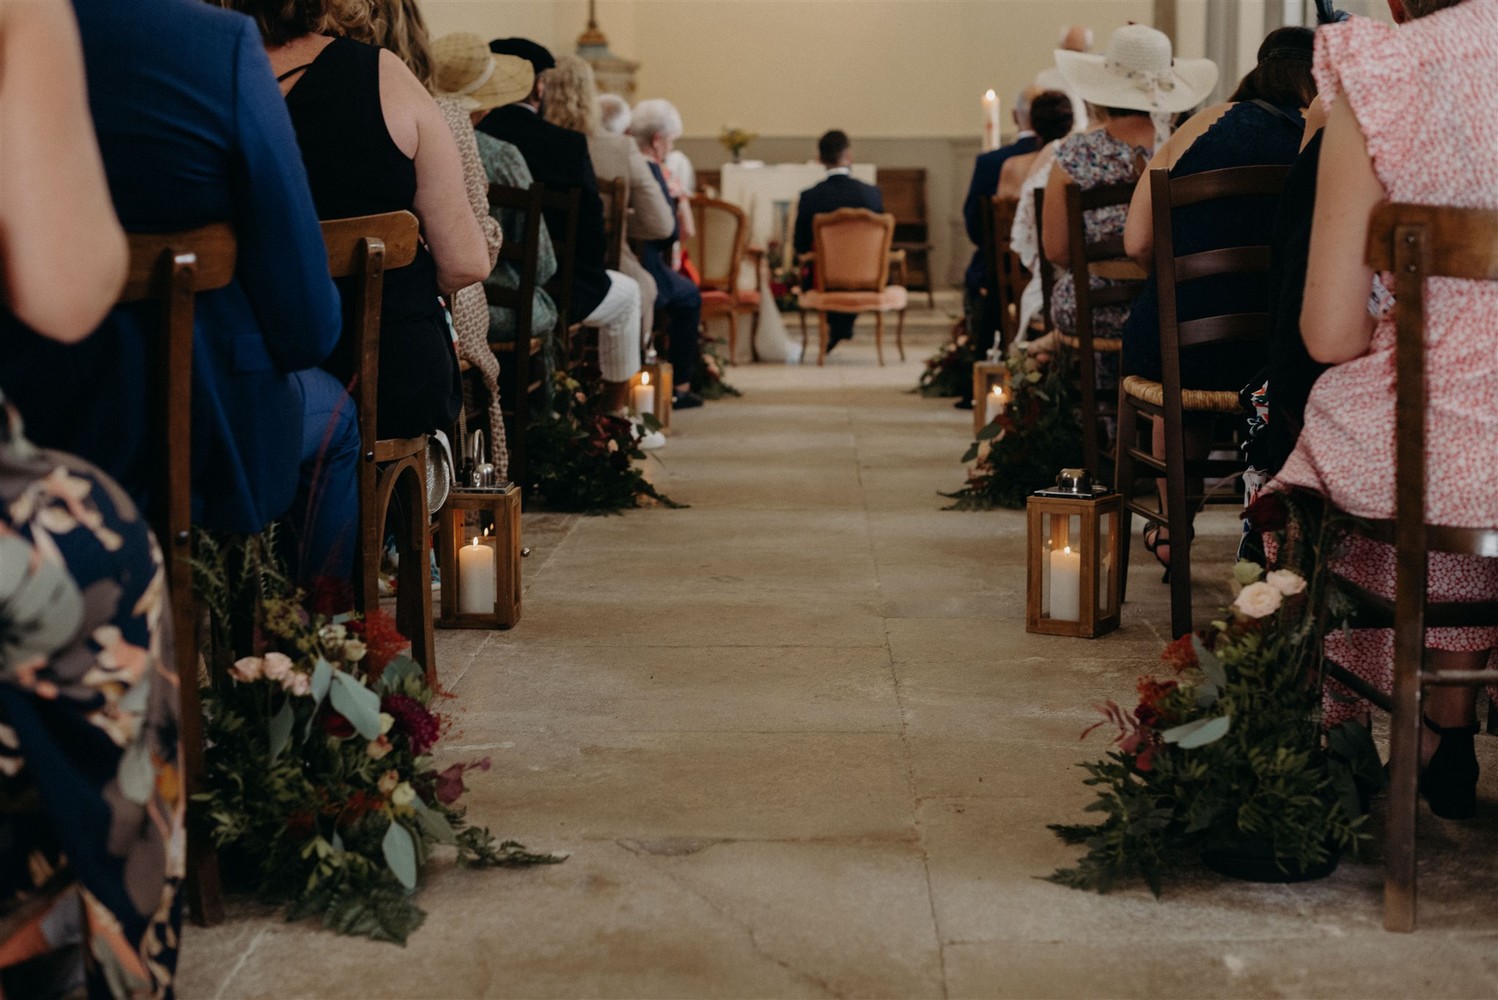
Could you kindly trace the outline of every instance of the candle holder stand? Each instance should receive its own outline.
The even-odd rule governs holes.
[[[1085,470],[1063,470],[1055,488],[1035,492],[1027,501],[1028,568],[1027,572],[1026,631],[1039,634],[1094,638],[1119,627],[1119,587],[1122,497],[1102,487],[1093,487]]]
[[[672,366],[668,361],[646,361],[642,366],[641,373],[648,373],[650,377],[650,385],[653,390],[653,413],[661,426],[661,433],[671,435],[672,395],[674,375]],[[631,379],[632,390],[641,384],[640,374]]]
[[[506,483],[487,489],[453,489],[438,516],[437,547],[441,580],[440,614],[434,624],[442,628],[510,629],[519,621],[521,609],[521,493],[514,483]],[[474,539],[478,545],[492,548],[493,606],[487,606],[487,585],[480,588],[479,607],[464,598],[465,575],[481,570],[488,575],[490,560],[479,558],[470,560],[480,569],[469,569],[470,559],[463,558],[463,550],[472,548]]]
[[[991,420],[988,403],[990,395],[996,387],[1001,389],[1007,400],[1010,389],[1010,371],[1005,363],[980,360],[973,364],[973,420],[975,437]]]

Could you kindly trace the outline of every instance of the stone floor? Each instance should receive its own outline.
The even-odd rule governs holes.
[[[1380,929],[1381,874],[1373,858],[1345,863],[1324,882],[1292,887],[1225,883],[1193,870],[1172,881],[1159,902],[1139,887],[1101,898],[1040,880],[1076,855],[1047,832],[1046,823],[1078,820],[1088,795],[1073,764],[1103,753],[1104,739],[1077,742],[1098,700],[1128,697],[1165,642],[1166,592],[1139,545],[1122,629],[1094,642],[1025,634],[1022,514],[944,512],[937,491],[959,486],[971,415],[906,392],[948,323],[941,310],[913,312],[906,362],[877,367],[866,328],[823,367],[740,366],[729,375],[745,396],[678,415],[673,441],[650,462],[652,480],[689,510],[649,509],[607,519],[528,515],[524,619],[509,633],[440,632],[440,671],[459,699],[452,757],[492,756],[496,767],[471,783],[470,818],[535,847],[571,851],[567,863],[542,869],[473,872],[435,863],[419,900],[430,916],[406,949],[340,937],[240,902],[227,925],[186,933],[180,989],[183,998],[630,997],[1416,997],[1498,996],[1498,880],[1490,863],[1460,865],[1498,825],[1491,804],[1473,825],[1424,819],[1421,930],[1394,936]],[[1198,614],[1220,602],[1237,522],[1221,515],[1204,519],[1198,537]]]

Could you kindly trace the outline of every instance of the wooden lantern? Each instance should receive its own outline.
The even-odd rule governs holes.
[[[1119,620],[1120,539],[1122,498],[1103,487],[1093,487],[1085,470],[1063,470],[1055,488],[1038,491],[1028,498],[1028,557],[1026,630],[1033,633],[1093,638],[1117,628]]]
[[[658,360],[644,362],[640,372],[631,379],[631,406],[641,415],[648,411],[652,413],[660,423],[662,433],[670,435],[674,373],[671,363]],[[648,394],[649,404],[645,402]]]
[[[438,516],[438,548],[441,579],[441,613],[435,625],[445,628],[511,629],[519,620],[521,608],[521,497],[519,488],[512,483],[490,489],[454,489]]]
[[[973,367],[973,423],[975,436],[998,415],[1009,398],[1010,388],[1010,369],[1002,362],[976,361]]]

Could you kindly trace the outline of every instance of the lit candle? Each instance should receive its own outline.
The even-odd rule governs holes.
[[[983,132],[983,150],[987,151],[999,148],[1000,126],[999,100],[994,90],[990,89],[985,92],[982,103],[984,117]]]
[[[471,545],[460,548],[459,556],[458,612],[466,614],[490,614],[495,610],[496,594],[495,549],[475,537]]]
[[[649,371],[645,371],[640,374],[640,379],[632,388],[632,405],[638,415],[653,414],[654,408],[654,389],[650,382],[651,377]]]
[[[1062,549],[1050,551],[1049,617],[1053,620],[1080,621],[1081,560],[1079,552],[1074,552],[1069,545]]]
[[[1005,402],[1005,394],[1002,386],[994,385],[986,398],[985,411],[985,424],[992,424],[1003,411]]]

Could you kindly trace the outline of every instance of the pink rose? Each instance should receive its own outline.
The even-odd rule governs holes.
[[[258,657],[245,657],[236,661],[231,668],[230,672],[234,679],[243,682],[251,682],[261,679],[263,672],[263,660]]]
[[[283,689],[294,696],[305,697],[310,694],[310,677],[307,673],[293,671],[282,680]]]
[[[367,752],[370,757],[375,760],[381,760],[390,753],[393,747],[387,736],[382,734],[375,740],[369,742],[367,746]]]
[[[272,652],[265,656],[263,662],[263,674],[265,678],[274,681],[283,681],[286,676],[293,671],[293,662],[288,656],[279,652]]]

